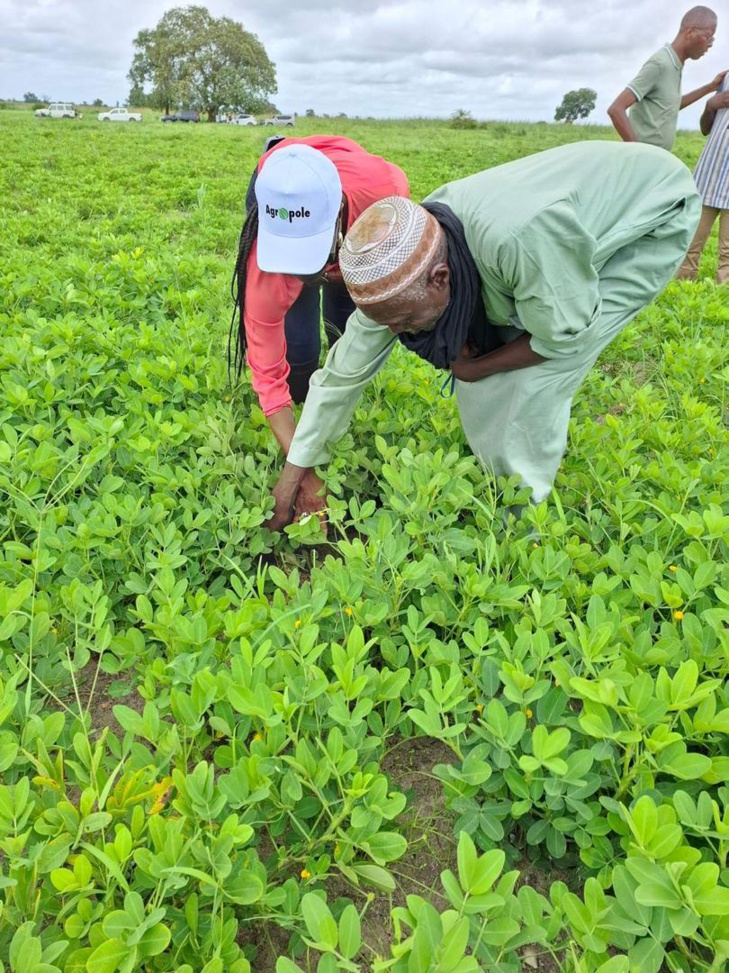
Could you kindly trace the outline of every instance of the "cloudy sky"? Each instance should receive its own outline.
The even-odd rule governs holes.
[[[379,116],[445,116],[462,107],[479,119],[550,120],[565,91],[590,86],[598,92],[597,106],[589,121],[606,123],[606,107],[652,52],[675,36],[680,17],[690,4],[667,0],[481,0],[211,0],[206,5],[214,16],[230,16],[258,35],[277,67],[278,93],[273,100],[281,111],[304,113],[309,107],[319,113]],[[133,54],[133,38],[140,29],[153,27],[175,0],[0,0],[0,98],[20,98],[28,90],[57,100],[123,102],[130,88],[126,77]],[[714,6],[721,15],[714,48],[698,62],[688,62],[684,70],[684,92],[700,86],[729,66],[729,14],[722,24],[723,4]],[[701,103],[682,112],[680,127],[697,127]]]

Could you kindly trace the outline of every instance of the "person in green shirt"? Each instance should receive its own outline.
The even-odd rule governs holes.
[[[331,444],[344,434],[363,388],[384,365],[396,341],[453,376],[460,417],[471,449],[495,475],[519,475],[537,502],[548,496],[566,446],[572,398],[600,353],[664,287],[682,261],[697,227],[702,204],[689,170],[674,156],[650,145],[590,141],[555,148],[452,182],[435,191],[421,206],[392,196],[368,208],[352,226],[339,253],[342,275],[356,307],[345,332],[311,380],[309,393],[274,495],[276,508],[268,526],[277,530],[297,514],[321,511],[326,500],[307,489],[306,470],[327,463]]]
[[[725,72],[721,72],[711,82],[685,95],[681,95],[681,77],[684,62],[701,58],[712,47],[717,24],[717,15],[706,6],[695,6],[682,17],[678,35],[670,44],[666,44],[645,63],[637,75],[609,106],[608,114],[617,132],[623,141],[630,142],[639,141],[655,145],[670,151],[674,143],[679,111],[718,89]]]

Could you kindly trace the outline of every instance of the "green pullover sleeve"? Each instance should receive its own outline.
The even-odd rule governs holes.
[[[305,403],[288,455],[288,461],[297,466],[309,468],[326,463],[330,457],[330,446],[345,434],[357,403],[365,387],[383,366],[397,339],[388,329],[369,320],[360,310],[356,310],[348,320],[345,332],[329,352],[324,366],[313,374]]]

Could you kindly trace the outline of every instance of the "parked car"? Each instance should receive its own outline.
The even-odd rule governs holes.
[[[98,119],[101,121],[124,122],[142,122],[142,114],[128,111],[126,108],[120,108],[118,107],[106,112],[98,113]]]
[[[292,115],[277,115],[264,120],[262,124],[265,126],[288,126],[293,127],[295,124],[295,117]]]
[[[199,112],[192,110],[182,110],[172,114],[162,116],[161,121],[164,122],[199,122],[200,118]]]
[[[51,103],[45,108],[37,109],[35,112],[36,117],[65,118],[73,118],[80,117],[75,110],[75,106],[71,103],[58,103]]]
[[[239,114],[232,119],[232,123],[238,125],[250,126],[254,126],[257,124],[256,120],[254,116],[249,114]]]

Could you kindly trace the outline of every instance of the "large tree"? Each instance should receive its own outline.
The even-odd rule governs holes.
[[[151,86],[151,100],[155,106],[169,112],[172,107],[185,106],[207,111],[211,122],[219,105],[235,105],[252,114],[264,111],[270,95],[276,92],[275,68],[258,38],[244,29],[243,25],[227,17],[214,18],[204,6],[190,6],[167,10],[155,28],[140,31],[134,41],[135,53],[128,77],[136,90]]]
[[[597,94],[593,89],[583,88],[566,93],[560,106],[555,111],[555,121],[564,121],[570,124],[580,118],[586,118],[595,107]]]

